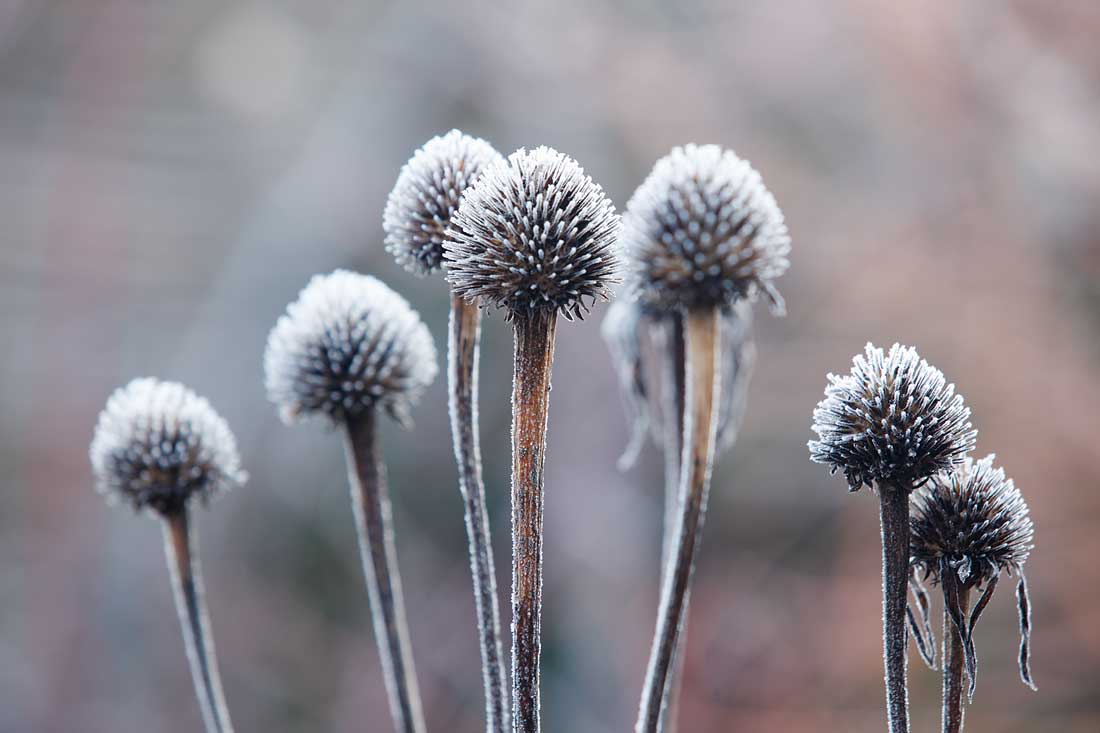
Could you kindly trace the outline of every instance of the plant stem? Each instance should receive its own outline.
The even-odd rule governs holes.
[[[164,516],[164,531],[166,555],[189,664],[206,731],[210,733],[232,733],[233,728],[219,674],[214,644],[204,600],[204,593],[196,539],[190,524],[188,510],[184,507]]]
[[[906,673],[906,658],[907,588],[909,573],[909,492],[906,487],[884,484],[879,485],[881,530],[883,554],[883,603],[884,649],[888,719],[891,733],[908,733],[908,699]]]
[[[958,629],[952,621],[949,613],[945,607],[943,633],[943,733],[958,733],[963,730],[964,720],[963,697],[964,686],[963,681],[965,665],[965,657],[963,641]],[[970,590],[968,585],[960,584],[958,588],[958,596],[960,615],[964,620],[968,617],[970,602]],[[959,583],[957,579],[942,581]]]
[[[452,293],[449,326],[448,370],[449,408],[454,451],[459,473],[459,486],[463,498],[479,636],[485,696],[487,733],[505,733],[510,730],[510,712],[505,696],[506,685],[501,638],[496,576],[482,472],[478,424],[478,368],[481,313],[478,305]]]
[[[666,703],[667,683],[686,608],[695,555],[700,544],[714,451],[720,383],[717,378],[719,357],[718,344],[719,313],[717,309],[688,311],[685,321],[686,343],[686,390],[683,450],[681,462],[680,515],[673,541],[671,557],[663,584],[655,634],[642,695],[636,727],[637,733],[656,733],[662,709]]]
[[[539,712],[539,679],[542,578],[542,549],[544,468],[549,394],[557,314],[550,309],[537,309],[513,315],[515,342],[512,443],[513,460],[512,503],[513,570],[512,575],[512,662],[513,730],[517,733],[537,733],[540,727]]]
[[[391,510],[384,466],[381,460],[376,431],[377,416],[375,410],[369,409],[361,415],[348,421],[345,427],[345,445],[352,499],[363,567],[369,594],[373,625],[395,728],[398,733],[422,733],[425,728],[418,685],[413,662],[393,535]]]

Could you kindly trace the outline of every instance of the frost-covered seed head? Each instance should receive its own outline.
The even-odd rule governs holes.
[[[967,458],[964,463],[936,476],[914,495],[913,514],[911,521],[911,555],[913,564],[938,579],[942,560],[957,573],[959,580],[965,585],[984,584],[1001,570],[1020,571],[1033,547],[1033,526],[1026,503],[1011,479],[1006,477],[1004,470],[993,466],[994,455],[978,461]]]
[[[513,315],[543,308],[556,310],[568,318],[582,316],[588,307],[583,299],[605,298],[616,271],[615,247],[620,222],[608,197],[572,158],[544,146],[531,151],[522,149],[488,167],[479,181],[467,190],[452,223],[450,237],[443,247],[448,266],[447,277],[458,294],[506,308]]]
[[[376,278],[339,269],[328,275],[315,275],[277,323],[269,336],[264,361],[268,398],[278,407],[283,421],[289,424],[306,415],[322,415],[335,425],[379,405],[404,423],[409,409],[437,373],[436,351],[429,331],[405,299]]]
[[[445,135],[434,137],[418,150],[402,169],[386,203],[383,218],[386,248],[404,268],[418,275],[427,275],[442,265],[443,245],[451,218],[457,210],[464,191],[477,180],[485,168],[503,157],[487,142],[453,130]]]
[[[206,400],[181,384],[140,377],[114,392],[99,416],[89,453],[97,489],[111,500],[123,500],[139,510],[149,508],[165,516],[180,511],[192,496],[204,501],[217,493],[242,485],[248,479],[241,467],[235,439],[224,419],[217,414]]]
[[[789,266],[790,238],[781,211],[756,170],[733,152],[714,145],[676,147],[660,160],[629,201],[623,217],[623,244],[632,281],[642,299],[661,308],[727,307],[741,298],[753,299],[762,291],[778,314],[783,312],[783,302],[772,281],[784,273]]]
[[[840,376],[829,374],[825,397],[814,410],[812,428],[820,438],[808,444],[812,461],[830,465],[833,471],[843,470],[853,491],[873,482],[913,488],[935,474],[962,463],[964,455],[974,448],[976,433],[971,427],[969,409],[940,371],[921,359],[915,349],[894,344],[888,354],[868,342],[864,354],[855,356],[850,374]]]

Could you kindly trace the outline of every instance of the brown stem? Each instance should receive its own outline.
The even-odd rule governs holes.
[[[909,494],[908,488],[885,484],[879,485],[881,530],[883,554],[883,603],[884,649],[888,718],[891,733],[908,733],[908,699],[906,673],[907,594],[909,571]]]
[[[537,733],[539,729],[539,679],[542,576],[542,548],[544,469],[548,406],[556,324],[556,312],[547,308],[513,315],[515,342],[512,443],[513,457],[512,500],[513,573],[512,580],[512,656],[513,730],[519,733]]]
[[[166,555],[189,664],[206,731],[210,733],[232,733],[233,729],[219,675],[214,644],[204,600],[204,593],[196,539],[189,520],[188,510],[183,507],[164,516],[164,534]]]
[[[377,416],[375,410],[369,409],[360,416],[350,419],[345,426],[345,450],[348,464],[349,480],[363,567],[368,589],[373,624],[395,729],[399,733],[422,733],[425,729],[418,685],[413,662],[393,535],[391,511],[385,472],[376,433]]]
[[[449,327],[448,371],[449,389],[449,409],[454,450],[459,473],[459,486],[463,498],[481,653],[486,712],[486,729],[488,733],[506,733],[510,728],[510,713],[505,696],[506,684],[502,650],[496,576],[482,472],[478,425],[478,368],[481,313],[477,304],[452,293]]]
[[[681,461],[680,516],[676,528],[669,565],[672,569],[664,578],[655,634],[642,695],[636,729],[637,733],[656,733],[666,697],[667,683],[686,608],[695,555],[700,544],[714,451],[720,384],[717,375],[719,367],[718,332],[720,315],[717,309],[691,310],[685,320],[687,368],[683,453]]]
[[[965,656],[963,640],[946,607],[944,613],[943,640],[943,656],[944,660],[943,677],[943,733],[958,733],[963,730],[964,720],[963,698],[964,690],[963,680],[965,665]],[[957,590],[959,611],[961,618],[966,619],[969,613],[970,597],[970,587],[961,583]],[[943,583],[959,581],[945,578]]]

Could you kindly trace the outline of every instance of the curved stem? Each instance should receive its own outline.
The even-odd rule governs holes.
[[[945,606],[943,633],[943,717],[942,724],[944,733],[958,733],[963,730],[964,720],[964,711],[962,703],[964,687],[963,680],[965,665],[964,643],[957,627]],[[969,586],[961,585],[958,589],[958,601],[961,617],[965,619],[968,615],[970,602]],[[943,583],[959,581],[945,577]]]
[[[883,556],[883,603],[884,649],[888,719],[891,733],[908,733],[908,701],[906,671],[906,655],[907,591],[909,571],[909,491],[904,487],[882,484],[879,488],[881,529]]]
[[[515,342],[514,379],[512,401],[513,416],[512,437],[513,464],[512,487],[512,528],[513,550],[512,595],[512,666],[513,730],[519,733],[537,733],[540,727],[539,712],[539,668],[541,649],[542,548],[544,468],[549,394],[556,324],[556,311],[540,309],[513,315]]]
[[[376,413],[373,408],[347,422],[345,428],[345,448],[349,472],[349,480],[363,567],[369,595],[374,631],[378,647],[395,728],[398,733],[422,733],[425,728],[418,685],[413,661],[393,535],[391,511],[385,472],[376,433]]]
[[[714,452],[720,385],[717,375],[719,364],[718,340],[719,312],[715,309],[689,311],[685,319],[687,368],[683,453],[681,461],[680,516],[676,527],[668,571],[663,583],[656,629],[640,705],[636,731],[640,733],[656,733],[666,700],[667,685],[679,634],[685,613],[695,556],[700,543]]]
[[[463,498],[479,636],[485,697],[487,733],[506,733],[510,728],[509,708],[505,698],[506,683],[501,640],[496,576],[482,472],[478,425],[478,369],[481,314],[478,305],[452,293],[449,324],[448,375],[450,421],[460,489]]]
[[[206,731],[210,733],[232,733],[233,729],[219,675],[213,639],[209,627],[196,539],[190,525],[188,511],[185,507],[164,516],[165,548],[171,580],[196,694],[199,702]]]

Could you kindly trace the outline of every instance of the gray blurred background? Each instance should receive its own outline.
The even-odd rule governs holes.
[[[209,598],[230,704],[241,731],[387,731],[390,725],[355,547],[339,436],[313,427],[283,428],[262,392],[261,355],[268,328],[313,273],[345,267],[376,274],[410,298],[443,348],[447,299],[442,279],[415,279],[382,251],[381,208],[402,163],[429,137],[455,127],[492,140],[501,151],[547,143],[576,157],[621,207],[658,157],[685,141],[722,143],[754,161],[786,212],[794,241],[791,270],[780,282],[791,315],[779,321],[758,307],[759,357],[740,445],[717,468],[692,609],[681,731],[883,731],[879,549],[876,501],[809,462],[804,441],[828,371],[844,371],[866,341],[912,343],[955,382],[972,407],[982,455],[993,450],[1030,501],[1039,544],[1028,567],[1034,602],[1036,695],[1017,680],[1015,607],[1003,588],[976,631],[981,673],[968,731],[1096,731],[1100,725],[1100,461],[1100,206],[1100,3],[679,2],[401,3],[341,0],[139,2],[135,0],[2,0],[0,14],[0,731],[197,731],[199,724],[155,522],[106,505],[92,490],[86,451],[96,415],[113,388],[140,374],[181,380],[208,397],[234,428],[252,481],[198,517]],[[559,328],[547,471],[543,704],[546,730],[598,733],[631,729],[655,616],[661,467],[655,450],[626,475],[614,468],[627,436],[610,361],[598,335],[601,306],[588,321]],[[441,379],[416,410],[414,432],[385,427],[402,570],[430,729],[479,731],[482,695],[464,536]],[[500,577],[506,587],[511,333],[497,313],[486,320],[480,415]],[[910,657],[914,731],[937,729],[938,677]]]

